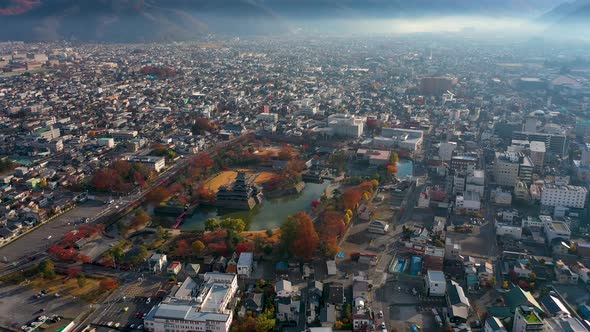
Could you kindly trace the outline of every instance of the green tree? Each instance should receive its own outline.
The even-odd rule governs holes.
[[[42,275],[44,279],[54,279],[56,276],[55,267],[54,263],[50,260],[45,260],[39,264],[39,271]]]
[[[216,230],[220,228],[220,224],[218,219],[214,218],[210,218],[206,220],[204,224],[206,232],[207,231],[212,231]]]
[[[256,319],[256,332],[267,332],[273,330],[276,324],[276,321],[274,317],[274,313],[268,310],[265,310],[265,312],[259,315]]]
[[[221,221],[220,226],[225,229],[229,231],[233,231],[237,233],[241,233],[245,230],[246,226],[245,222],[241,219],[237,218],[226,218]]]
[[[192,248],[193,255],[198,256],[202,253],[205,247],[204,243],[203,242],[199,240],[195,240],[191,245],[191,250]]]
[[[82,288],[87,284],[87,280],[85,275],[83,274],[79,274],[77,277],[77,282],[79,287]]]

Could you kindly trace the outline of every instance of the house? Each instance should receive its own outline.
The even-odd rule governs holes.
[[[558,260],[555,265],[555,274],[556,282],[560,284],[577,284],[579,278],[578,274],[574,273],[571,269],[560,260]]]
[[[149,258],[148,262],[150,269],[156,273],[161,272],[162,272],[167,264],[167,256],[164,254],[154,254]]]
[[[445,296],[447,289],[447,285],[445,277],[443,271],[432,270],[428,270],[425,277],[425,287],[429,296]]]
[[[213,261],[211,269],[215,272],[225,272],[228,259],[223,256],[221,256],[219,257]]]
[[[280,321],[286,323],[293,322],[297,323],[299,319],[300,303],[300,292],[294,288],[288,280],[283,279],[276,283],[275,287],[276,295],[275,302],[276,300],[276,318]]]
[[[178,261],[173,261],[167,268],[167,273],[175,275],[178,275],[182,268],[182,263]]]
[[[484,327],[484,332],[507,332],[507,330],[500,319],[496,317],[488,317],[486,320]]]
[[[184,272],[188,277],[195,278],[197,277],[200,271],[200,265],[198,264],[189,264],[191,263],[185,265]]]
[[[369,224],[367,230],[369,233],[380,234],[386,234],[389,230],[389,225],[387,222],[379,220],[372,220]]]
[[[326,327],[330,327],[334,325],[337,319],[337,313],[336,306],[328,303],[321,309],[320,314],[320,321],[322,326]]]
[[[541,331],[546,331],[546,325],[544,321],[535,310],[534,308],[524,305],[517,308],[515,313],[513,325],[513,332]]]
[[[248,278],[251,276],[253,265],[253,253],[251,252],[242,252],[239,257],[239,259],[237,263],[237,273],[239,277],[244,277]]]
[[[507,292],[503,294],[504,301],[507,307],[509,307],[511,312],[514,313],[516,309],[520,306],[525,305],[534,308],[539,314],[544,312],[541,306],[533,296],[530,292],[523,290],[520,286],[516,286]]]
[[[466,323],[469,315],[470,309],[470,305],[469,301],[465,295],[462,287],[456,282],[451,280],[449,285],[446,299],[447,301],[449,319],[451,323]]]
[[[256,313],[260,313],[263,311],[264,303],[264,294],[262,293],[249,292],[246,296],[244,303],[246,310],[251,311]]]
[[[343,284],[338,282],[332,282],[327,285],[326,294],[326,302],[329,303],[336,305],[342,305],[345,301],[344,295]]]
[[[237,255],[234,253],[230,258],[227,263],[225,271],[226,273],[230,273],[237,274],[237,260],[236,262]]]

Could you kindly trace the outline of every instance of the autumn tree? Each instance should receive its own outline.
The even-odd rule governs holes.
[[[180,256],[186,256],[190,255],[191,251],[192,250],[190,245],[188,244],[187,240],[183,239],[179,241],[178,241],[176,245],[175,252],[174,250],[175,255]]]
[[[160,186],[155,188],[146,195],[146,199],[150,202],[154,204],[159,204],[161,203],[169,197],[171,196],[171,193],[165,188]]]
[[[117,289],[119,285],[119,283],[117,280],[109,278],[108,278],[100,281],[99,286],[101,290],[106,291],[111,291]]]
[[[211,125],[209,120],[205,118],[198,118],[194,121],[196,122],[191,126],[191,130],[194,135],[199,135],[203,134],[207,131],[211,131]]]
[[[80,288],[84,287],[87,283],[87,280],[85,275],[83,274],[78,274],[77,279],[77,283]]]
[[[289,161],[293,159],[293,150],[289,147],[285,147],[278,153],[277,158],[282,161]]]
[[[259,314],[257,318],[256,317],[255,330],[257,332],[265,332],[272,331],[274,328],[276,324],[276,320],[275,320],[273,312],[272,312],[267,309],[264,313]]]
[[[193,255],[197,256],[201,255],[201,254],[205,248],[205,244],[201,241],[200,240],[196,240],[191,244],[191,248]]]
[[[137,211],[131,222],[129,226],[130,229],[137,230],[144,226],[145,226],[149,223],[151,219],[147,213],[143,210],[138,210],[140,211]]]
[[[53,262],[50,260],[45,260],[40,263],[38,267],[38,270],[42,275],[44,279],[54,279],[56,276],[55,266]]]
[[[362,194],[359,189],[355,188],[350,188],[346,190],[342,194],[341,198],[343,207],[346,210],[354,210],[359,202],[360,202],[362,198]]]
[[[289,216],[285,222],[281,226],[281,239],[285,248],[296,257],[306,260],[310,260],[319,245],[319,237],[311,219],[305,212],[299,212],[292,216]]]
[[[237,218],[224,218],[220,223],[220,227],[232,232],[240,233],[244,231],[246,227],[246,226],[245,222],[241,219]]]
[[[216,230],[220,228],[220,223],[218,219],[214,218],[209,218],[205,221],[204,226],[206,231],[212,231]]]
[[[243,241],[243,242],[238,243],[236,247],[236,252],[238,253],[249,252],[253,252],[255,248],[255,246],[254,242],[247,241]]]
[[[203,152],[198,155],[194,158],[192,163],[197,167],[203,169],[207,170],[211,168],[214,164],[214,160],[212,159],[208,153]]]

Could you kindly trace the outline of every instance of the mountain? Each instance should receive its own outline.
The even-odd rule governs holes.
[[[141,42],[190,39],[208,32],[239,33],[279,33],[289,31],[292,21],[343,18],[406,18],[442,15],[456,16],[467,15],[496,15],[533,14],[555,6],[564,0],[351,0],[0,0],[0,40],[51,40],[62,39],[88,41],[129,42]]]

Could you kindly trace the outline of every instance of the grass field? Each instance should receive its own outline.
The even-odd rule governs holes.
[[[205,185],[207,189],[212,191],[217,192],[221,186],[230,184],[234,182],[237,176],[237,171],[225,171],[219,173],[214,177],[209,180]],[[248,178],[254,178],[253,182],[256,184],[262,184],[270,180],[276,174],[272,172],[262,172],[254,174],[253,172],[246,169],[241,169],[238,171],[243,171],[247,173]]]
[[[233,171],[223,171],[225,172],[221,172],[214,177],[209,180],[206,184],[206,188],[214,192],[218,191],[219,187],[230,184],[235,181],[237,174],[237,172]]]
[[[99,289],[99,282],[98,280],[87,277],[85,285],[82,287],[79,286],[76,278],[71,278],[66,281],[66,277],[64,276],[58,275],[55,279],[49,280],[48,279],[38,278],[31,280],[29,286],[36,290],[47,290],[51,296],[55,293],[58,293],[63,296],[72,296],[84,298],[87,294],[93,293]]]

